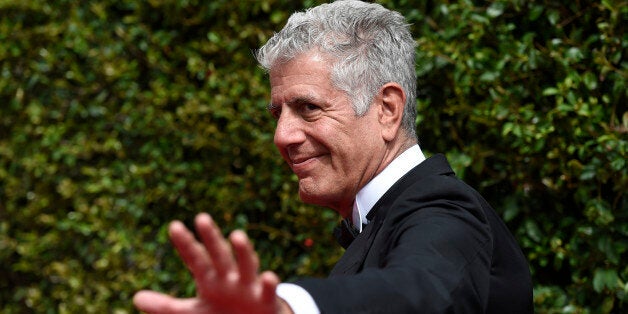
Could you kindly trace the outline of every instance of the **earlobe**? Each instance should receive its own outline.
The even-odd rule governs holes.
[[[391,82],[382,86],[380,92],[381,100],[381,104],[379,116],[380,123],[382,127],[382,136],[385,141],[392,141],[398,136],[402,119],[406,97],[404,90],[398,83]]]

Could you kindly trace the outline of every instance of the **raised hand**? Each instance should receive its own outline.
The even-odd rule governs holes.
[[[252,244],[244,232],[237,230],[231,233],[228,241],[223,237],[219,229],[208,214],[198,214],[195,219],[195,228],[202,242],[197,241],[193,234],[179,221],[172,222],[169,227],[170,238],[182,259],[193,275],[197,289],[197,296],[193,298],[176,298],[159,292],[142,290],[135,294],[133,303],[139,310],[150,313],[270,313],[291,312],[285,303],[277,297],[275,292],[279,279],[273,272],[258,273],[259,267],[259,260]]]

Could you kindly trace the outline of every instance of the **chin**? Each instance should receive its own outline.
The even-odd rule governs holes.
[[[320,191],[309,189],[300,184],[299,189],[299,196],[301,200],[305,203],[310,204],[322,206],[326,206],[327,207],[329,205],[325,197],[323,197],[324,193],[320,193]]]
[[[325,193],[321,191],[316,191],[315,193],[311,193],[314,191],[309,191],[305,190],[300,187],[299,192],[299,196],[302,202],[309,204],[314,205],[320,206],[332,209],[340,214],[342,214],[338,206],[338,201],[329,197],[332,193]]]
[[[304,192],[301,188],[299,191],[299,196],[302,202],[309,204],[317,205],[321,205],[321,201],[320,198],[316,197],[317,196],[310,194],[312,193]]]

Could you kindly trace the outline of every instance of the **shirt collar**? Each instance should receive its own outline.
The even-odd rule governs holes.
[[[418,144],[414,145],[395,158],[388,166],[361,189],[357,194],[354,202],[352,214],[352,221],[356,229],[361,232],[363,224],[368,224],[366,217],[375,204],[394,183],[416,166],[426,159]]]

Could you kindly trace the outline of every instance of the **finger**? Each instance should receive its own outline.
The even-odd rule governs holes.
[[[212,271],[212,264],[209,256],[203,245],[197,241],[193,234],[179,221],[175,221],[170,224],[169,229],[170,238],[183,261],[191,272],[197,282],[197,286],[202,287],[207,274]]]
[[[258,256],[254,250],[252,243],[244,232],[240,230],[237,230],[231,233],[230,238],[231,243],[236,256],[236,260],[240,276],[240,281],[244,284],[249,284],[256,281],[259,267],[259,260]]]
[[[227,241],[222,235],[220,230],[209,215],[205,213],[197,214],[195,221],[197,232],[206,248],[217,276],[225,278],[231,273],[235,266],[233,255],[230,244]]]
[[[261,284],[262,286],[261,299],[263,303],[268,303],[275,302],[277,297],[276,292],[277,285],[279,284],[279,279],[277,275],[273,272],[269,271],[264,271],[260,276]]]
[[[210,309],[198,299],[194,298],[183,299],[175,298],[171,296],[153,291],[144,290],[136,293],[133,298],[133,303],[136,308],[141,311],[154,314],[165,313],[170,313],[174,314],[179,313],[199,313],[204,312],[208,313]]]

